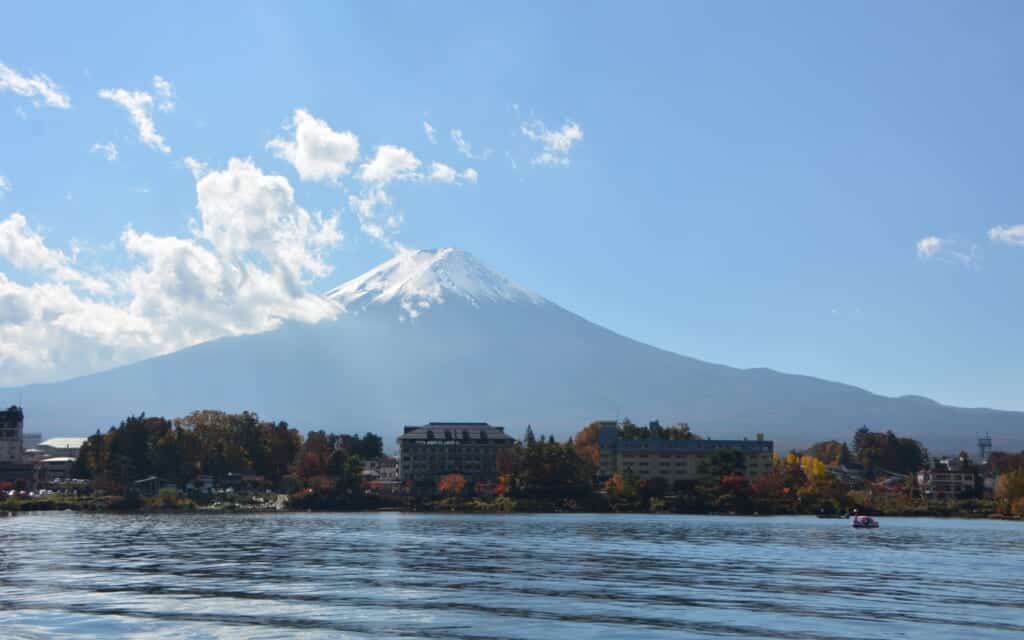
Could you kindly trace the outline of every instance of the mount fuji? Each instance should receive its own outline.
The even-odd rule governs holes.
[[[1024,413],[950,407],[918,396],[884,397],[853,386],[765,369],[740,369],[709,363],[649,346],[600,327],[519,286],[458,249],[407,251],[324,294],[342,309],[336,318],[315,324],[289,323],[269,332],[223,338],[111,370],[56,383],[31,385],[10,392],[23,394],[27,429],[55,435],[83,435],[105,428],[134,412],[178,417],[196,409],[252,410],[269,419],[286,420],[298,428],[354,432],[375,431],[391,442],[404,425],[436,420],[487,420],[519,435],[529,422],[537,432],[565,438],[592,420],[628,416],[638,422],[657,417],[664,422],[687,421],[697,433],[714,437],[750,437],[761,431],[781,450],[833,438],[846,441],[861,424],[916,437],[937,453],[971,449],[977,433],[991,432],[1000,449],[1024,449]]]

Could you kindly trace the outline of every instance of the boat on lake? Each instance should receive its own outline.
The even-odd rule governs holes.
[[[852,525],[853,528],[859,528],[866,529],[877,528],[881,525],[875,519],[869,516],[859,515],[854,517]]]

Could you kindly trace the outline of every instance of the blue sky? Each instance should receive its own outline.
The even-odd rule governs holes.
[[[113,6],[10,5],[0,28],[0,254],[0,384],[63,378],[231,332],[260,330],[281,317],[315,320],[323,314],[314,295],[369,269],[401,247],[460,246],[517,282],[601,325],[668,350],[739,367],[761,366],[848,382],[888,395],[919,394],[954,404],[1024,410],[1024,183],[1022,179],[1024,10],[1019,3],[905,3],[895,5],[767,3],[534,4],[527,7],[366,3]],[[299,131],[328,155],[295,160]],[[129,115],[129,101],[154,123],[148,139]],[[461,153],[451,132],[457,129],[472,149]]]

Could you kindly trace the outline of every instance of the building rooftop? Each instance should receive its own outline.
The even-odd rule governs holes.
[[[599,446],[632,451],[661,451],[668,450],[690,452],[702,452],[723,449],[731,449],[746,453],[763,452],[770,452],[773,448],[773,442],[766,440],[709,440],[705,439],[685,440],[672,440],[653,438],[647,439],[620,439],[609,442],[602,442]]]
[[[39,447],[47,447],[55,449],[80,449],[88,438],[84,437],[57,437],[53,438],[50,438],[38,444]]]
[[[398,438],[398,442],[407,441],[463,441],[514,442],[514,438],[505,433],[502,426],[493,426],[486,423],[468,422],[431,422],[426,425],[420,426],[405,426],[403,435]]]

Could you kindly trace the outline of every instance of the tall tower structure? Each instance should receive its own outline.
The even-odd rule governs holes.
[[[992,441],[990,436],[987,432],[984,436],[979,436],[978,441],[978,449],[980,462],[983,466],[988,463],[992,449]]]

